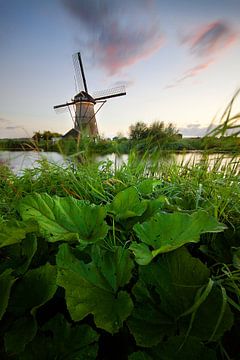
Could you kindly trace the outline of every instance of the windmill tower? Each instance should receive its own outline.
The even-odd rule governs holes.
[[[85,133],[90,136],[94,136],[98,135],[98,129],[95,115],[106,102],[109,98],[121,96],[126,95],[125,87],[123,86],[110,89],[104,91],[96,92],[92,97],[88,92],[87,84],[84,71],[81,56],[79,51],[78,53],[74,54],[73,57],[75,72],[79,90],[83,87],[83,89],[77,93],[71,101],[64,104],[54,106],[55,110],[62,108],[66,108],[70,109],[70,105],[74,107],[74,130],[69,130],[77,134]],[[94,108],[97,103],[102,103],[96,113]]]

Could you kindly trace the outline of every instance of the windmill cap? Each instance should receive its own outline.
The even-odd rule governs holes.
[[[76,101],[86,101],[91,102],[95,104],[96,102],[93,97],[86,92],[84,91],[79,92],[76,96],[75,94],[74,99]]]

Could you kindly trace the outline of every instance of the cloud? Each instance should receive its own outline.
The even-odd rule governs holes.
[[[126,88],[130,87],[134,84],[134,80],[124,80],[122,81],[118,81],[114,82],[112,86],[114,87],[118,87],[125,86]]]
[[[210,60],[203,63],[201,63],[185,71],[185,72],[182,76],[177,79],[172,83],[166,86],[165,89],[173,88],[179,85],[189,78],[192,78],[196,76],[201,72],[209,67],[213,62],[214,61]]]
[[[180,128],[179,131],[184,135],[182,136],[189,137],[201,137],[207,134],[209,130],[209,128],[207,127],[201,127],[201,124],[190,124],[185,127]]]
[[[98,1],[94,0],[62,0],[65,7],[72,16],[77,20],[83,31],[81,38],[82,43],[86,41],[96,56],[100,65],[104,67],[110,75],[114,75],[118,73],[123,69],[141,60],[150,56],[162,46],[164,38],[160,28],[160,24],[156,2],[153,0],[132,0],[130,3],[125,0],[120,2],[115,0],[111,1],[105,0]]]
[[[228,48],[232,43],[236,41],[237,37],[236,33],[229,24],[223,21],[216,21],[203,26],[199,29],[198,29],[190,36],[183,41],[184,44],[188,45],[191,53],[199,57],[207,57],[218,54]]]
[[[200,63],[188,69],[177,79],[172,83],[166,86],[165,89],[173,88],[180,85],[188,79],[196,76],[200,73],[204,71],[209,68],[209,66],[216,62],[221,53],[222,53],[231,45],[237,40],[237,34],[230,25],[223,21],[216,21],[205,25],[196,30],[190,35],[185,37],[181,44],[187,45],[188,51],[196,59],[200,60]]]
[[[4,118],[1,118],[0,116],[0,124],[3,123],[1,124],[9,122],[10,121]]]

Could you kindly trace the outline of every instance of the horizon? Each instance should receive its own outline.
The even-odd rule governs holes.
[[[90,93],[122,84],[126,85],[127,95],[116,99],[110,99],[97,115],[97,121],[100,135],[107,137],[114,137],[120,132],[127,137],[130,125],[140,121],[149,124],[155,121],[171,122],[186,137],[202,137],[215,117],[217,122],[230,99],[240,86],[240,62],[240,29],[238,18],[240,11],[240,2],[233,0],[210,1],[204,0],[198,3],[193,3],[188,0],[173,0],[167,4],[162,0],[132,0],[131,3],[105,0],[54,0],[50,3],[44,0],[40,3],[27,0],[22,5],[18,0],[0,1],[0,43],[2,51],[0,59],[0,139],[31,137],[34,132],[48,130],[64,134],[73,126],[69,113],[56,114],[53,109],[54,105],[63,103],[71,99],[75,93],[74,69],[71,55],[80,50],[83,60],[83,64]]]

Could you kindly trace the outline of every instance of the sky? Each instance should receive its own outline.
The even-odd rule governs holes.
[[[114,87],[122,84],[126,86],[127,95],[109,100],[97,114],[97,121],[100,134],[109,137],[120,134],[127,136],[130,125],[140,121],[150,124],[155,121],[172,122],[184,136],[202,136],[214,118],[216,123],[227,104],[240,85],[240,0],[120,0],[0,0],[0,138],[31,137],[35,131],[48,130],[65,134],[73,125],[69,112],[56,114],[52,106],[71,100],[76,93],[76,85],[72,55],[80,50],[82,56],[89,93]]]

